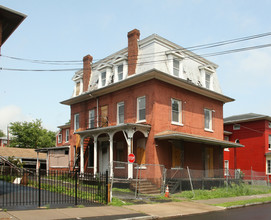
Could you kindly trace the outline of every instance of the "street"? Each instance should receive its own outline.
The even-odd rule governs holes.
[[[257,219],[258,220],[270,220],[271,218],[271,204],[262,204],[264,205],[259,205],[251,206],[243,208],[239,208],[231,209],[223,211],[214,212],[203,214],[186,216],[173,218],[173,219],[184,220],[218,220],[216,219],[223,220],[241,220],[239,219],[253,220]]]

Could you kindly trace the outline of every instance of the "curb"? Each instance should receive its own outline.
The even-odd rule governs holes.
[[[252,206],[260,205],[264,204],[268,204],[271,203],[271,201],[268,201],[264,202],[260,202],[250,203],[243,205],[239,205],[227,207],[223,207],[226,209],[230,209],[241,208]]]

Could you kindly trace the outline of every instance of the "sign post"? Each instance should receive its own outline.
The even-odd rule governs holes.
[[[131,152],[128,156],[128,162],[130,163],[134,163],[135,161],[135,155],[132,153]]]

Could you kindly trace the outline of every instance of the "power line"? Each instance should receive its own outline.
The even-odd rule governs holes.
[[[260,45],[249,47],[240,48],[236,49],[223,51],[211,53],[204,54],[198,55],[185,56],[184,60],[185,59],[193,58],[210,57],[217,56],[235,53],[252,50],[264,48],[271,47],[271,44],[263,44],[265,45]],[[15,71],[34,71],[38,72],[49,71],[53,72],[62,71],[77,71],[83,68],[62,69],[24,69],[6,68],[0,68],[0,70]],[[160,59],[162,60],[146,61],[132,63],[129,65],[142,65],[151,64],[159,62],[164,62],[169,61],[166,59]],[[126,64],[127,66],[130,64]]]
[[[183,52],[188,50],[191,51],[206,49],[217,47],[240,42],[259,38],[269,36],[271,35],[271,32],[268,32],[260,34],[254,35],[228,40],[217,42],[192,46],[184,48],[169,50],[166,52],[173,51]],[[22,58],[4,55],[0,55],[3,57],[16,60],[32,62],[33,63],[56,65],[67,65],[82,64],[82,60],[65,60],[67,61],[61,60],[48,60],[32,59]],[[161,51],[163,52],[158,52],[148,53],[141,55],[136,55],[137,58],[147,58],[147,56],[151,57],[151,56],[159,54],[164,55],[165,51]],[[97,62],[106,59],[104,58],[102,59],[98,59],[92,60]]]

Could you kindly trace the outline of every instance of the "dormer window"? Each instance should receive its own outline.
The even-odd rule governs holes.
[[[101,73],[101,85],[104,86],[106,85],[106,71],[105,71]]]
[[[76,82],[76,95],[77,97],[80,93],[80,82]]]
[[[183,64],[182,60],[184,59],[184,55],[176,51],[168,51],[170,52],[166,52],[166,54],[168,58],[169,73],[174,76],[177,77],[183,78]]]
[[[117,67],[118,77],[118,81],[121,81],[123,78],[123,65],[124,64],[120,65]]]
[[[205,87],[208,89],[210,89],[211,83],[211,74],[207,72],[205,74]]]
[[[179,77],[180,68],[180,64],[179,60],[175,59],[173,59],[173,75],[177,77]]]

